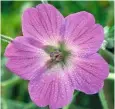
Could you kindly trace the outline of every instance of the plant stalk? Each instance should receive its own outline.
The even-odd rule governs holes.
[[[103,89],[99,92],[99,97],[102,105],[103,107],[103,109],[108,109],[107,101],[106,100]]]
[[[48,4],[48,1],[46,0],[42,0],[40,1],[44,4]]]
[[[9,37],[10,36],[2,35],[1,33],[1,40],[2,40],[9,43],[13,41],[13,38]]]

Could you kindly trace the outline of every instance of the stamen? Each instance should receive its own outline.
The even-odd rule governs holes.
[[[52,68],[54,65],[59,64],[62,66],[62,69],[65,64],[66,64],[67,60],[71,54],[70,51],[67,50],[65,44],[63,43],[59,43],[59,47],[56,48],[56,47],[48,45],[44,47],[44,51],[49,54],[50,58],[46,63],[46,65],[48,68]]]
[[[57,49],[55,51],[50,53],[50,56],[52,60],[58,62],[62,61],[63,57],[61,52]]]

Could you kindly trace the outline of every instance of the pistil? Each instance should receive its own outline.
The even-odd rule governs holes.
[[[59,63],[60,64],[62,65],[60,66],[64,66],[66,63],[67,59],[70,54],[70,53],[66,48],[64,43],[59,43],[59,47],[55,48],[57,47],[49,46],[49,45],[44,48],[46,49],[44,49],[46,53],[48,53],[50,57],[50,61],[49,59],[46,64],[48,68],[51,68],[55,65]]]

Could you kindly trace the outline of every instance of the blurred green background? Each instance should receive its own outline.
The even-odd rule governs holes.
[[[47,2],[53,5],[65,16],[69,15],[69,14],[81,11],[87,11],[93,14],[95,18],[97,23],[101,24],[104,28],[105,36],[105,40],[106,42],[102,49],[99,50],[99,52],[104,58],[108,63],[110,68],[110,74],[109,78],[105,80],[104,90],[104,94],[105,96],[98,94],[91,95],[87,95],[81,92],[78,93],[74,98],[73,102],[67,107],[64,109],[114,109],[114,76],[113,78],[114,70],[114,57],[113,59],[114,51],[114,5],[113,1],[104,1],[98,0],[100,1],[49,1]],[[5,67],[6,58],[4,56],[4,51],[8,43],[3,41],[1,41],[2,48],[1,52],[1,71],[2,69],[1,76],[1,85],[2,99],[1,106],[2,104],[2,109],[47,109],[47,106],[46,108],[42,108],[38,107],[32,103],[28,94],[27,85],[28,81],[25,81],[13,74]],[[14,38],[17,36],[22,35],[21,26],[21,17],[24,10],[29,7],[35,6],[42,2],[39,1],[1,1],[1,26],[2,26],[1,30],[1,34]],[[102,105],[106,103],[106,106]]]

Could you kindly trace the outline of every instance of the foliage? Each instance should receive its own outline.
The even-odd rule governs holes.
[[[59,9],[61,13],[65,16],[69,15],[69,14],[81,11],[87,11],[91,13],[95,16],[96,22],[101,24],[104,28],[105,32],[105,39],[107,42],[106,46],[105,44],[105,49],[100,49],[99,52],[104,58],[108,63],[110,67],[110,70],[111,74],[114,73],[113,67],[114,67],[113,57],[114,49],[114,5],[113,1],[49,1],[49,3],[53,5],[58,9]],[[2,80],[1,84],[2,88],[2,100],[1,105],[2,103],[2,109],[41,109],[32,103],[29,96],[27,89],[27,81],[25,81],[19,78],[10,72],[5,66],[6,58],[5,60],[4,53],[5,49],[8,43],[3,41],[1,41],[2,48],[1,52],[1,60],[2,64],[1,68],[2,72],[1,74]],[[38,1],[2,1],[1,4],[1,27],[2,25],[1,32],[3,34],[14,38],[18,35],[22,35],[21,26],[21,17],[22,13],[26,8],[34,6],[42,2]],[[87,95],[81,92],[80,92],[75,96],[74,97],[72,103],[70,104],[66,107],[63,109],[113,109],[113,104],[114,106],[113,100],[114,90],[113,85],[114,83],[112,79],[108,79],[105,81],[104,92],[105,96],[101,94],[90,95]],[[106,102],[107,108],[102,105]],[[48,109],[47,106],[46,108],[42,108],[44,109]]]

